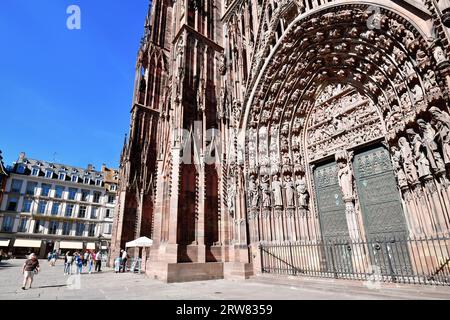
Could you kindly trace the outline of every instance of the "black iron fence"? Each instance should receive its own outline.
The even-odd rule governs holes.
[[[277,243],[261,243],[260,248],[262,272],[266,273],[299,276],[320,277],[359,280],[417,284],[450,285],[450,238],[442,236],[437,237],[376,239],[372,240],[352,241],[289,242]]]

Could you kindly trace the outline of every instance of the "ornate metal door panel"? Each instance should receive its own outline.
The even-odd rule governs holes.
[[[324,240],[348,239],[349,235],[345,212],[345,205],[342,199],[342,194],[338,183],[337,166],[335,162],[317,167],[314,172],[316,191],[316,196],[322,234]]]
[[[400,241],[407,237],[407,227],[400,199],[389,153],[384,147],[379,147],[357,154],[354,159],[354,171],[359,200],[367,239],[371,241],[377,241],[379,244],[372,246],[369,250],[372,262],[380,267],[383,274],[389,274],[406,275],[411,270],[411,266],[407,246]],[[392,242],[395,238],[397,241]]]
[[[320,166],[314,170],[314,175],[316,190],[316,197],[322,236],[325,243],[325,253],[328,271],[340,273],[345,272],[352,272],[352,266],[351,257],[341,244],[349,239],[349,233],[345,213],[345,206],[340,188],[338,183],[337,166],[335,162]],[[335,245],[334,242],[340,243]]]

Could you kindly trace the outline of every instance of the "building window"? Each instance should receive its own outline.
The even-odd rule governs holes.
[[[15,219],[11,216],[5,216],[3,220],[2,231],[5,232],[12,232],[14,220]]]
[[[62,186],[56,186],[55,189],[55,198],[62,199],[64,190],[65,188]]]
[[[53,172],[51,170],[47,170],[46,173],[45,177],[50,179],[51,178],[53,177]]]
[[[33,199],[25,198],[23,203],[22,212],[26,213],[30,213],[31,212],[32,200]]]
[[[8,200],[7,210],[10,211],[17,211],[18,199],[14,197],[10,197]]]
[[[39,176],[39,174],[40,170],[37,168],[33,168],[32,171],[31,175],[32,174],[34,176]]]
[[[32,232],[37,233],[43,233],[44,227],[44,221],[39,220],[38,219],[35,223],[34,231]]]
[[[104,227],[104,233],[107,234],[111,234],[112,232],[112,224],[105,224]]]
[[[22,174],[24,174],[25,170],[25,166],[23,165],[19,165],[17,169],[17,173]]]
[[[115,185],[111,185],[110,188],[111,191],[116,191],[117,190],[117,186]]]
[[[27,231],[27,223],[28,219],[26,218],[21,218],[19,223],[18,232],[22,233],[26,233]]]
[[[90,237],[94,237],[95,235],[95,224],[89,224],[88,232],[88,236]]]
[[[88,200],[89,194],[90,194],[89,190],[82,190],[81,193],[81,201],[87,202]]]
[[[59,214],[60,203],[58,202],[57,202],[53,203],[53,204],[51,212],[51,215],[56,216]]]
[[[78,218],[85,218],[86,216],[86,206],[80,206],[78,214]]]
[[[63,225],[62,231],[62,235],[70,235],[70,234],[72,227],[72,223],[68,222],[64,222]]]
[[[74,175],[73,175],[71,179],[72,182],[77,183],[78,181],[78,176]]]
[[[97,207],[93,207],[92,206],[91,211],[90,219],[97,219],[97,213],[98,209]]]
[[[45,214],[46,211],[47,201],[41,200],[40,202],[39,200],[38,209],[38,213],[41,214]]]
[[[41,196],[45,197],[49,197],[50,189],[51,189],[51,185],[47,184],[42,184],[41,187]]]
[[[90,184],[90,178],[84,178],[84,184]]]
[[[71,204],[67,204],[66,207],[65,213],[65,217],[72,217],[75,205]]]
[[[94,192],[93,197],[93,202],[95,203],[99,203],[100,201],[101,193],[98,192]]]
[[[37,182],[29,182],[31,181],[27,182],[26,190],[26,194],[29,195],[34,196],[36,188],[37,188]]]
[[[11,192],[16,193],[20,193],[21,191],[22,186],[23,182],[24,181],[20,180],[13,179],[12,181],[11,188]]]
[[[66,174],[64,173],[59,173],[58,179],[64,181],[65,181],[66,177]]]
[[[69,188],[69,192],[68,197],[69,200],[75,200],[76,198],[77,189],[75,188]]]
[[[59,226],[59,222],[55,221],[51,221],[49,224],[49,228],[48,233],[49,234],[55,235],[57,232],[57,230]]]
[[[96,186],[101,186],[102,184],[102,180],[98,179],[96,181]]]
[[[85,228],[85,224],[83,223],[76,223],[76,236],[83,236],[83,235]]]
[[[110,204],[114,204],[115,200],[115,196],[113,195],[108,195],[108,203]]]
[[[110,209],[106,209],[106,216],[104,217],[109,218],[111,217],[111,210]]]

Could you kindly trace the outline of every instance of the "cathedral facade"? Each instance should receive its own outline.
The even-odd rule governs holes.
[[[261,256],[261,246],[276,244],[317,244],[329,241],[358,242],[448,236],[450,229],[450,129],[449,101],[450,83],[449,2],[445,0],[364,1],[344,0],[153,0],[146,21],[145,32],[137,58],[135,88],[130,130],[121,155],[119,202],[113,229],[112,257],[116,256],[125,243],[141,236],[153,239],[145,270],[153,277],[167,281],[181,281],[249,276],[261,272],[265,263]],[[446,259],[446,254],[437,257],[421,250],[415,253],[428,259]],[[412,254],[406,245],[400,249],[402,256]],[[328,263],[325,253],[318,263]]]

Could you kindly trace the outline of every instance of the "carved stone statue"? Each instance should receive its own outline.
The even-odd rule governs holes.
[[[283,206],[282,189],[282,183],[278,180],[278,176],[276,174],[273,178],[272,184],[272,188],[274,199],[274,206],[276,207]]]
[[[255,177],[255,176],[252,175],[249,182],[249,186],[250,204],[251,208],[255,208],[258,207],[259,201],[259,196],[258,183]]]
[[[270,207],[271,205],[271,192],[269,182],[269,176],[267,175],[263,177],[261,181],[260,188],[262,191],[262,203],[263,207]]]
[[[438,132],[437,140],[441,147],[443,155],[443,160],[446,165],[450,164],[450,115],[446,112],[439,109],[433,106],[429,110],[433,117],[432,124],[433,122]]]
[[[397,175],[398,183],[400,188],[403,188],[408,186],[407,178],[405,173],[401,162],[402,160],[401,156],[401,152],[397,146],[394,146],[391,148],[392,152],[392,156],[393,166],[395,171]]]
[[[426,155],[431,167],[434,172],[438,172],[445,171],[445,165],[441,155],[438,149],[438,145],[435,141],[437,135],[436,131],[431,124],[432,123],[427,122],[422,119],[418,119],[417,122],[422,133],[423,139],[423,144],[426,150]]]
[[[418,178],[417,170],[414,163],[414,159],[412,150],[406,138],[405,137],[401,137],[398,142],[399,148],[400,146],[401,156],[402,160],[405,174],[407,179],[410,184],[414,184],[417,182]]]
[[[436,46],[433,51],[433,55],[435,60],[438,67],[438,68],[441,67],[446,66],[449,62],[441,46]]]
[[[292,180],[291,176],[287,175],[285,178],[284,189],[285,187],[286,193],[286,206],[289,207],[294,207],[295,205],[295,198],[294,200],[295,194],[295,188],[294,183]]]
[[[413,129],[409,129],[405,132],[408,134],[411,144],[413,152],[413,156],[418,169],[419,178],[423,178],[429,176],[431,173],[430,168],[430,164],[425,154],[422,140],[419,134],[417,134]]]
[[[227,201],[227,205],[230,215],[232,216],[236,215],[235,214],[236,205],[235,207],[236,194],[236,186],[233,179],[230,179],[228,186]]]
[[[296,184],[296,188],[298,197],[298,205],[302,208],[308,208],[309,196],[305,179],[304,175],[303,177],[297,176]]]
[[[353,184],[353,174],[349,165],[348,160],[343,157],[338,157],[338,155],[336,160],[338,165],[338,180],[343,196],[344,199],[353,199],[354,195]]]

